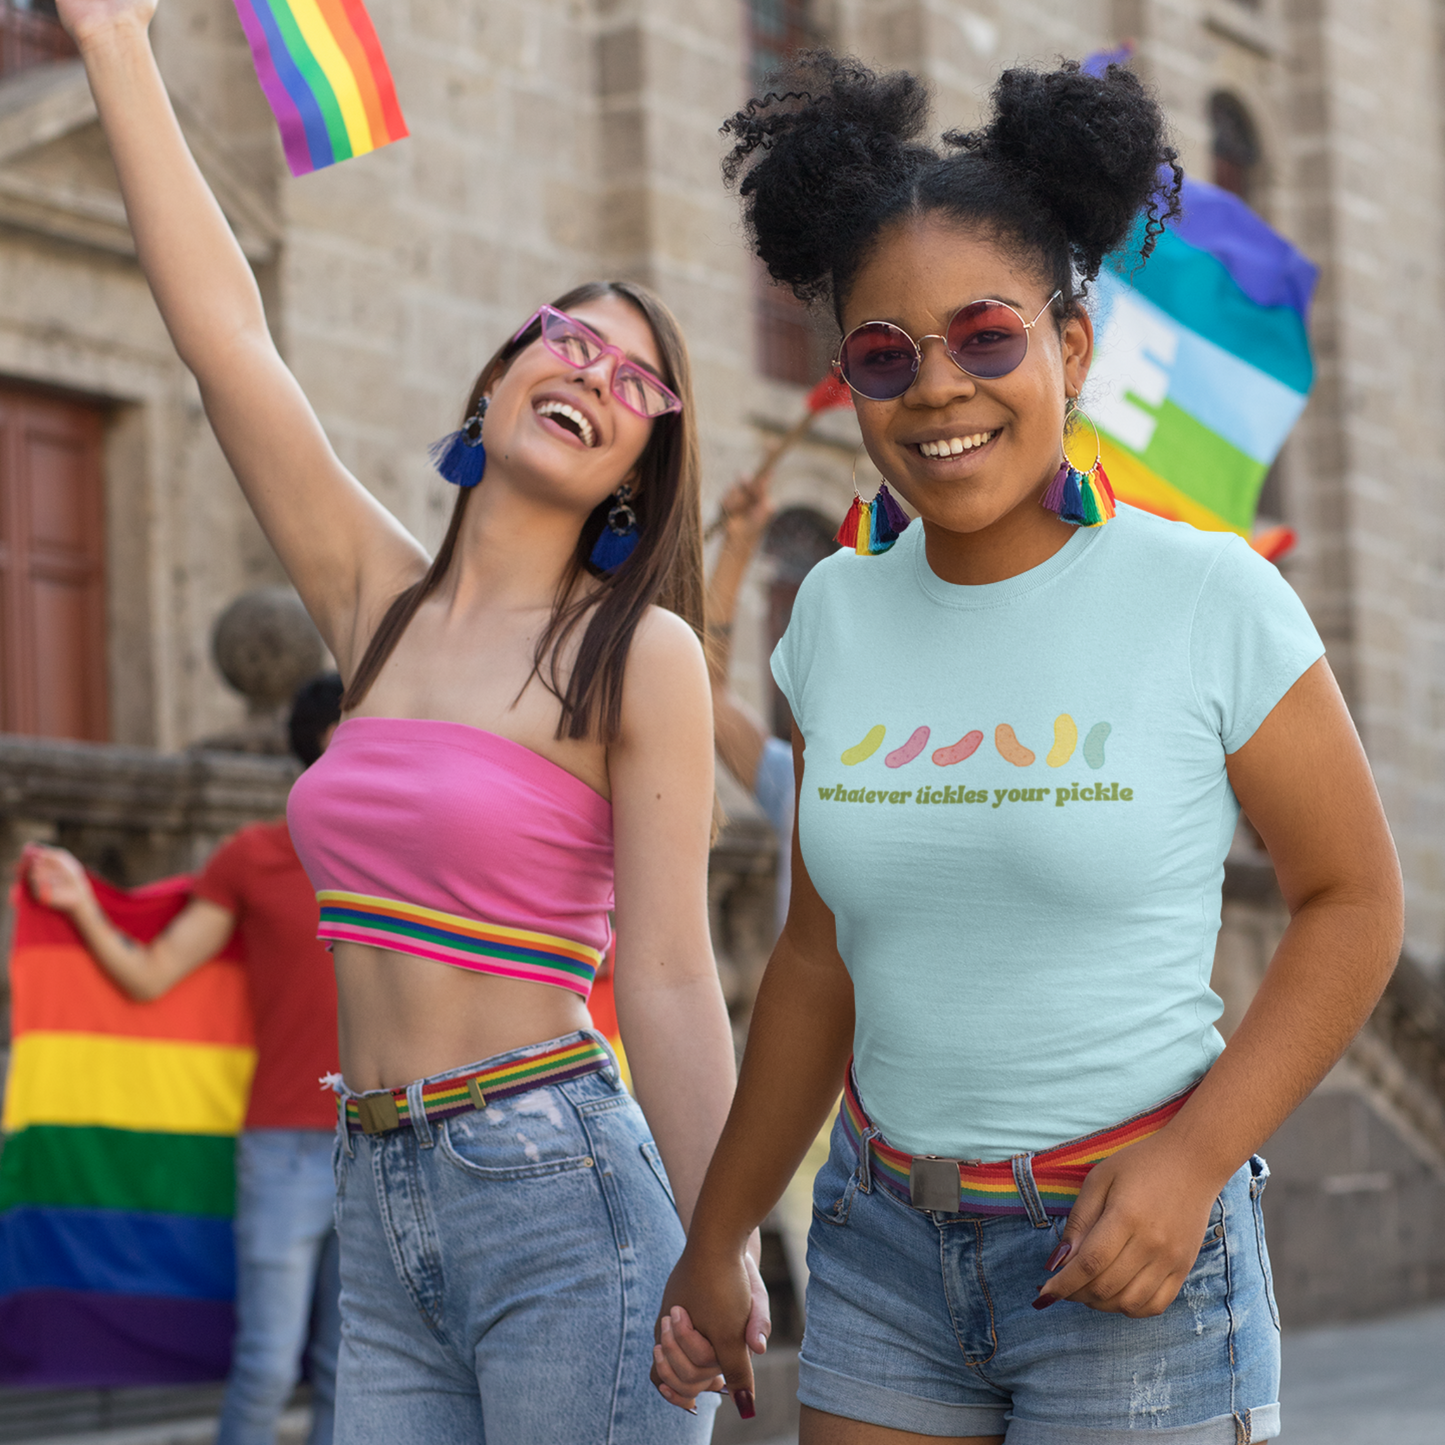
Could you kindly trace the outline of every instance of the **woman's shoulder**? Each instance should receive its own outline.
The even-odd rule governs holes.
[[[656,604],[649,606],[638,621],[627,655],[625,696],[644,697],[666,707],[668,697],[679,692],[709,694],[706,666],[702,644],[692,626],[682,616]]]

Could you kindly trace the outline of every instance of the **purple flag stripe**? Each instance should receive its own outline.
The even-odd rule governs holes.
[[[235,1315],[230,1302],[38,1289],[0,1299],[0,1386],[95,1388],[200,1383],[224,1379],[229,1369]]]
[[[316,168],[308,135],[307,121],[279,72],[267,29],[274,30],[274,21],[265,9],[266,0],[234,0],[234,4],[250,47],[258,79],[277,121],[288,166],[294,177],[308,174]],[[309,92],[277,33],[275,38],[280,51],[282,66],[288,70],[288,78],[309,98]],[[331,161],[329,140],[322,127],[322,144],[327,164]]]

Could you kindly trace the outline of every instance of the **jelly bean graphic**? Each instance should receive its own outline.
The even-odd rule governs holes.
[[[873,755],[882,744],[886,729],[882,724],[872,727],[861,742],[841,753],[841,762],[850,766],[860,763]]]
[[[1108,722],[1100,722],[1095,725],[1088,734],[1083,747],[1083,755],[1086,762],[1091,768],[1097,770],[1103,767],[1105,762],[1105,743],[1112,730]]]
[[[953,765],[970,757],[980,745],[983,739],[983,733],[979,730],[972,730],[954,745],[936,750],[932,755],[932,761],[940,767]]]
[[[885,759],[886,765],[891,768],[899,768],[911,762],[923,751],[930,735],[930,729],[926,726],[919,726],[903,745],[888,754]]]
[[[1012,727],[1007,724],[1001,724],[996,727],[995,734],[996,747],[1001,756],[1007,761],[1019,767],[1028,767],[1034,763],[1036,755],[1030,750],[1019,742]]]
[[[1055,720],[1054,744],[1046,759],[1048,766],[1055,768],[1063,766],[1072,756],[1078,741],[1078,729],[1072,717],[1063,713]]]

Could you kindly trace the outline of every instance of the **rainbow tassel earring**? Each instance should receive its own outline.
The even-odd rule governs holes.
[[[881,482],[872,502],[864,502],[857,491],[855,455],[853,480],[854,499],[835,537],[841,547],[852,548],[857,555],[880,555],[891,548],[911,521],[888,489],[886,482]]]
[[[474,413],[466,419],[461,429],[442,438],[431,446],[429,454],[438,473],[447,481],[464,489],[476,486],[483,478],[486,462],[486,454],[482,439],[484,418],[489,405],[489,397],[479,397]]]
[[[1082,417],[1094,432],[1095,458],[1088,471],[1079,471],[1068,458],[1066,445],[1060,445],[1065,457],[1040,504],[1071,525],[1091,527],[1104,525],[1115,516],[1115,497],[1101,462],[1101,445],[1097,428],[1073,398],[1067,400],[1063,438],[1065,444],[1077,417]]]

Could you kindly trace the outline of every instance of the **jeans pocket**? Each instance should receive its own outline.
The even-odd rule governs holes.
[[[1263,1156],[1255,1155],[1249,1160],[1250,1178],[1250,1195],[1254,1220],[1258,1258],[1271,1317],[1277,1331],[1280,1327],[1280,1318],[1274,1288],[1271,1267],[1267,1245],[1262,1199],[1270,1171]]]
[[[666,1194],[669,1201],[675,1209],[676,1205],[675,1195],[658,1147],[652,1139],[647,1139],[640,1146],[641,1153],[647,1161]]]
[[[835,1142],[834,1149],[814,1180],[813,1213],[818,1220],[836,1227],[847,1226],[854,1199],[861,1183],[862,1173],[861,1163],[849,1170]]]
[[[441,1155],[470,1177],[492,1181],[527,1180],[594,1168],[594,1159],[589,1155],[562,1151],[575,1148],[579,1142],[573,1130],[552,1127],[548,1115],[540,1115],[538,1124],[530,1114],[507,1122],[533,1126],[504,1131],[484,1124],[476,1114],[448,1118],[435,1128]]]

